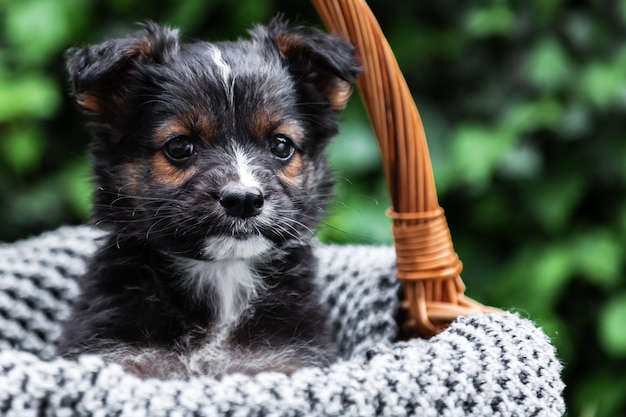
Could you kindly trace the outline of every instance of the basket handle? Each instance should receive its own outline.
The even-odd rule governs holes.
[[[364,68],[356,82],[377,138],[392,206],[388,213],[391,218],[397,261],[397,275],[402,284],[402,295],[400,324],[402,333],[407,336],[432,336],[444,328],[458,316],[494,311],[464,296],[465,286],[460,277],[462,265],[453,247],[451,236],[443,211],[438,202],[426,138],[420,115],[393,53],[374,15],[364,0],[311,0],[329,30],[349,39],[355,46]]]

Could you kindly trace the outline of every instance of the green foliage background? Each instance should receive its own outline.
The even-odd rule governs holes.
[[[553,338],[565,367],[569,416],[626,416],[626,267],[626,122],[626,1],[498,0],[370,1],[383,27],[411,86],[426,127],[441,204],[446,210],[456,248],[465,265],[464,276],[469,295],[489,304],[515,310],[533,319]],[[18,0],[0,0],[0,241],[11,241],[65,224],[83,223],[88,213],[90,188],[86,150],[88,140],[78,113],[68,99],[62,52],[69,46],[97,41],[134,29],[134,22],[149,19],[182,27],[187,38],[219,39],[240,37],[254,22],[265,21],[280,10],[293,19],[320,24],[312,6],[306,0]],[[389,204],[381,172],[377,146],[357,97],[344,114],[343,131],[329,150],[337,173],[338,200],[319,236],[326,241],[389,244],[392,239],[384,212]]]

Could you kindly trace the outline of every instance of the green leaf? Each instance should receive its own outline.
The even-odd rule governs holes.
[[[30,171],[38,165],[46,146],[44,132],[34,125],[18,124],[0,141],[0,159],[15,172],[22,175]]]
[[[540,173],[543,165],[543,161],[539,151],[533,146],[529,144],[519,144],[506,155],[498,171],[509,178],[519,179],[520,178],[534,178]]]
[[[599,334],[600,340],[605,351],[609,354],[616,357],[626,358],[626,293],[621,293],[614,297],[606,304],[602,310],[600,319]]]
[[[593,62],[583,72],[581,79],[581,88],[583,93],[592,104],[600,108],[604,108],[611,104],[620,97],[626,87],[626,73],[621,66],[610,63]]]
[[[576,271],[589,281],[608,290],[612,289],[619,285],[621,280],[621,271],[624,255],[622,245],[618,238],[610,231],[602,229],[594,229],[580,234],[572,239],[570,248],[571,252],[571,258]]]
[[[544,250],[540,252],[532,269],[533,280],[532,289],[545,298],[554,299],[565,283],[566,283],[572,268],[571,255],[567,248],[560,244],[552,244],[546,246]]]
[[[453,137],[451,145],[451,163],[455,163],[454,172],[457,178],[457,183],[466,183],[481,187],[487,184],[495,170],[504,160],[506,156],[516,145],[516,136],[508,129],[490,129],[486,127],[477,125],[463,125],[457,129]]]
[[[511,104],[506,111],[501,122],[502,126],[512,129],[519,134],[526,133],[542,128],[555,128],[559,123],[563,116],[562,108],[559,102],[555,99],[551,97],[545,97],[539,100],[529,101]]]
[[[0,110],[0,122],[6,122],[21,117],[49,118],[57,113],[61,102],[61,95],[62,91],[54,81],[44,75],[34,74],[23,74],[19,79],[4,79],[0,78]]]
[[[564,107],[560,125],[557,129],[557,138],[566,141],[581,139],[593,129],[592,115],[591,114],[590,107],[579,103],[569,103]]]
[[[330,164],[339,177],[352,177],[366,175],[374,171],[380,171],[382,164],[380,153],[376,139],[369,125],[357,122],[344,122],[341,127],[340,134],[335,138],[331,142],[327,149]]]
[[[598,28],[598,21],[592,13],[569,13],[562,21],[562,27],[563,33],[571,46],[575,50],[585,50],[587,56],[593,56],[593,52],[590,54],[588,53],[594,50],[595,39],[594,35]],[[574,67],[577,67],[576,63],[574,63]]]
[[[390,203],[384,183],[380,178],[375,194],[365,194],[361,188],[356,186],[348,180],[339,181],[336,187],[338,198],[332,204],[328,218],[323,221],[317,236],[324,242],[382,244],[392,244],[390,221],[385,214]]]
[[[507,35],[512,31],[515,21],[515,16],[505,1],[498,1],[491,5],[481,8],[470,10],[465,20],[465,26],[469,34],[479,37],[483,37],[495,35]]]
[[[557,233],[562,231],[569,225],[572,214],[577,204],[581,201],[587,182],[586,177],[581,173],[568,173],[561,175],[556,175],[537,182],[526,184],[525,200],[527,204],[528,213],[532,215],[535,220],[542,224],[545,230],[550,233]]]
[[[526,245],[519,250],[498,275],[498,279],[494,284],[497,288],[497,293],[501,303],[506,306],[513,306],[527,310],[533,314],[538,314],[549,316],[552,309],[562,290],[567,283],[572,271],[572,265],[571,252],[566,244],[557,242],[550,242],[545,244]]]
[[[69,28],[66,22],[68,21],[65,11],[63,0],[41,0],[39,1],[21,1],[9,8],[5,20],[5,29],[10,42],[18,49],[24,61],[31,63],[38,63],[45,62],[49,54],[58,52],[69,37]]]
[[[86,219],[91,208],[91,196],[93,189],[90,172],[90,165],[87,158],[83,158],[75,161],[65,166],[55,179],[58,189],[63,195],[67,203],[72,209],[74,213],[78,216]]]
[[[555,38],[550,37],[541,40],[530,52],[527,61],[526,74],[531,85],[546,91],[553,91],[569,82],[571,75],[571,65],[567,56],[563,48]]]

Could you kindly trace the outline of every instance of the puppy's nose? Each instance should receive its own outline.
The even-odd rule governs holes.
[[[264,197],[262,191],[255,187],[244,187],[232,185],[224,188],[221,192],[219,198],[220,205],[223,207],[226,213],[233,217],[246,218],[257,216],[261,213],[264,202]]]

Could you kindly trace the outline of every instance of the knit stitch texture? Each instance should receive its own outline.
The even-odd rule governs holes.
[[[406,342],[394,342],[398,284],[394,274],[394,253],[392,247],[352,246],[321,246],[316,250],[320,261],[319,281],[323,291],[323,300],[331,312],[332,327],[340,348],[341,360],[327,368],[305,368],[289,376],[277,373],[263,373],[253,377],[233,374],[219,380],[203,377],[182,381],[141,380],[124,372],[119,366],[105,363],[96,356],[82,356],[76,363],[55,357],[55,346],[60,334],[61,325],[78,293],[76,279],[85,269],[85,262],[97,248],[103,232],[87,227],[64,227],[52,232],[12,244],[0,244],[0,415],[9,417],[52,416],[142,417],[231,416],[359,416],[561,416],[565,409],[562,394],[561,366],[550,340],[530,321],[510,313],[497,313],[460,318],[446,330],[429,340],[416,339]]]

